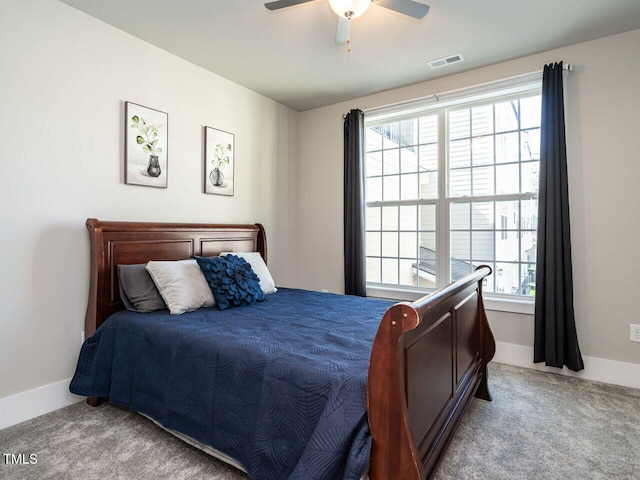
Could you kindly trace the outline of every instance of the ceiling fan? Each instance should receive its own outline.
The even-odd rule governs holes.
[[[338,24],[336,34],[336,43],[341,44],[345,43],[349,44],[348,50],[351,50],[350,45],[350,24],[351,20],[363,14],[372,3],[382,7],[408,16],[417,19],[421,19],[426,15],[429,10],[429,5],[424,4],[411,0],[328,0],[332,9],[338,16]],[[276,10],[300,4],[307,3],[314,0],[279,0],[265,3],[265,7],[270,10]]]

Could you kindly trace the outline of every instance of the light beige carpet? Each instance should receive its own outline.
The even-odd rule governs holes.
[[[499,479],[547,480],[560,479],[621,479],[640,480],[640,391],[492,363],[490,367],[490,387],[494,402],[473,401],[436,475],[436,480]],[[4,456],[0,457],[0,479],[22,480],[59,479],[171,479],[247,480],[247,476],[175,438],[142,416],[107,404],[95,409],[82,402],[0,431],[0,454],[37,454],[36,465],[6,465]]]

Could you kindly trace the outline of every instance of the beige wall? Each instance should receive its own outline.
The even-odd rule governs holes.
[[[280,285],[342,292],[342,114],[355,107],[365,109],[538,70],[545,63],[562,59],[576,65],[568,81],[569,161],[578,331],[584,354],[640,364],[640,344],[629,343],[628,323],[640,321],[635,311],[633,274],[640,264],[635,254],[640,231],[639,196],[640,161],[636,144],[640,98],[636,92],[640,71],[640,30],[303,113],[298,113],[139,40],[54,0],[0,0],[0,240],[0,399],[71,377],[78,354],[88,288],[88,239],[83,222],[88,216],[109,220],[228,222],[263,222],[269,237],[269,266]],[[126,100],[169,112],[169,187],[163,190],[122,184],[122,108]],[[234,198],[202,194],[202,128],[204,124],[236,133],[236,191]],[[532,341],[532,316],[492,312],[490,318],[498,340],[528,346]]]
[[[640,215],[637,210],[640,200],[640,155],[637,141],[640,111],[640,54],[640,30],[523,58],[481,69],[305,112],[300,115],[299,170],[299,241],[301,256],[299,282],[303,288],[343,291],[342,214],[342,115],[352,108],[366,109],[541,70],[544,64],[561,60],[572,63],[575,68],[567,80],[567,106],[568,160],[573,249],[576,321],[583,355],[640,364],[640,344],[629,342],[629,323],[640,323],[635,296],[637,285],[635,274],[640,267],[637,244],[640,237]],[[532,346],[533,316],[490,311],[489,315],[497,341]]]
[[[269,237],[269,266],[280,285],[295,285],[297,263],[288,261],[296,246],[296,184],[297,112],[180,59],[59,2],[48,0],[0,0],[0,218],[1,226],[0,273],[0,398],[70,378],[78,356],[88,290],[88,237],[83,223],[88,216],[106,220],[264,223]],[[169,113],[168,189],[124,185],[122,181],[123,101],[131,101]],[[203,195],[203,125],[234,132],[236,149],[235,196]]]

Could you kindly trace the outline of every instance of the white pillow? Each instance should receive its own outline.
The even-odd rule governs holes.
[[[215,299],[202,272],[195,259],[176,261],[151,261],[147,263],[146,268],[159,291],[171,314],[180,314],[204,307],[215,306]]]
[[[221,256],[230,254],[235,255],[244,259],[251,265],[252,269],[259,279],[260,286],[264,294],[268,294],[275,293],[277,290],[274,280],[267,267],[267,266],[259,252],[221,252]]]

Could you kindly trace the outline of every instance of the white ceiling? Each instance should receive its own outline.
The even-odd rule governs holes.
[[[226,78],[300,111],[332,104],[366,95],[500,62],[523,56],[640,28],[640,0],[419,0],[432,6],[425,19],[418,21],[374,5],[352,24],[352,52],[334,42],[337,18],[325,0],[317,0],[274,12],[268,11],[260,0],[64,0],[68,4],[148,42]],[[435,70],[429,68],[426,62],[461,52],[467,61]]]

